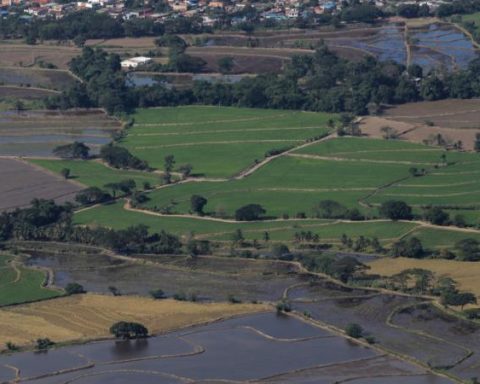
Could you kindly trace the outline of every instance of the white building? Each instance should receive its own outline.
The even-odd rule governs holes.
[[[134,69],[140,66],[150,63],[152,59],[148,57],[138,56],[140,57],[135,57],[121,61],[121,67],[127,69]]]

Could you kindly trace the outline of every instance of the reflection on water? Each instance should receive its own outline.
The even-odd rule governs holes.
[[[432,24],[426,27],[418,29],[413,29],[410,34],[411,42],[413,46],[412,53],[412,62],[421,65],[427,71],[436,67],[442,66],[447,69],[451,70],[456,68],[465,69],[468,65],[468,63],[477,57],[478,53],[471,40],[460,31],[453,26],[440,24]]]
[[[52,156],[52,151],[56,146],[68,144],[77,141],[82,142],[91,147],[92,154],[98,153],[99,147],[110,142],[113,130],[118,129],[120,125],[114,120],[106,117],[105,113],[98,111],[79,111],[69,112],[47,111],[1,111],[0,116],[0,156],[30,156],[45,157]]]
[[[39,355],[34,353],[22,353],[0,357],[0,366],[10,365],[19,369],[21,379],[29,376],[33,384],[56,384],[75,383],[79,384],[136,383],[147,384],[197,382],[211,383],[229,381],[257,380],[261,378],[278,376],[280,381],[273,380],[268,382],[330,383],[359,377],[382,376],[382,383],[393,384],[397,382],[394,374],[400,372],[408,377],[408,384],[447,384],[448,380],[429,375],[420,368],[393,358],[385,358],[371,349],[360,346],[290,316],[278,316],[272,312],[242,317],[171,333],[164,336],[134,341],[108,341],[65,347]],[[304,374],[305,370],[318,369],[314,367],[331,367],[334,373],[315,375],[314,371]],[[286,373],[291,379],[281,379]]]
[[[211,83],[219,82],[232,84],[240,81],[244,78],[253,76],[250,74],[225,74],[225,75],[213,73],[189,74],[153,74],[134,72],[129,72],[127,76],[127,84],[132,87],[151,86],[159,85],[170,89],[174,87],[191,86],[194,81],[205,81]]]

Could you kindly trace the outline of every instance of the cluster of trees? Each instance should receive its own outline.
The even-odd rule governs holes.
[[[359,261],[354,257],[349,256],[341,257],[337,257],[327,254],[323,254],[318,257],[307,259],[306,265],[309,270],[315,271],[327,274],[345,283],[353,279],[356,275],[361,274],[369,268],[369,267]]]
[[[117,230],[101,227],[83,227],[72,225],[73,208],[72,204],[58,205],[50,200],[34,199],[30,207],[0,214],[0,241],[15,240],[33,240],[74,242],[105,247],[120,253],[145,253],[168,254],[182,253],[182,243],[178,237],[163,231],[158,233],[150,234],[147,227],[143,225],[132,226],[126,229]]]
[[[73,40],[78,46],[82,46],[87,39],[104,39],[125,37],[160,36],[166,33],[197,33],[211,32],[211,28],[203,26],[200,17],[181,17],[171,18],[163,23],[159,23],[149,19],[137,18],[126,20],[115,18],[106,13],[99,13],[94,10],[83,10],[69,14],[62,18],[48,17],[44,19],[36,18],[28,22],[20,17],[21,13],[11,13],[8,17],[0,18],[0,37],[7,38],[24,37],[29,44],[35,44],[37,40],[56,40],[60,41]]]
[[[235,220],[240,221],[251,221],[260,220],[262,217],[266,212],[266,211],[261,205],[257,204],[248,204],[236,210],[235,215]]]
[[[381,244],[377,237],[369,238],[362,235],[355,240],[349,237],[343,233],[340,239],[342,246],[346,247],[356,252],[364,252],[368,250],[371,250],[376,253],[383,253],[386,251]]]
[[[449,97],[458,98],[470,98],[480,95],[480,59],[473,60],[467,70],[452,73],[434,72],[424,75],[421,67],[414,65],[408,68],[393,62],[380,62],[369,56],[358,63],[342,59],[321,44],[313,55],[295,56],[280,75],[268,74],[242,80],[234,84],[196,81],[192,89],[175,90],[160,86],[127,87],[118,55],[108,54],[100,49],[84,48],[82,55],[72,61],[70,69],[83,80],[59,96],[48,98],[47,106],[51,108],[84,107],[102,106],[110,113],[128,112],[136,107],[167,106],[195,103],[281,109],[300,109],[331,112],[350,112],[354,114],[366,114],[370,111],[378,111],[382,104],[397,104],[421,100],[436,100]],[[192,70],[193,59],[183,53],[184,47],[174,40],[161,43],[179,44],[179,48],[172,51],[171,63],[177,71]]]
[[[84,143],[75,141],[75,142],[69,144],[63,145],[58,146],[53,149],[53,154],[61,158],[68,159],[89,159],[90,148],[86,145]]]
[[[150,168],[147,162],[138,158],[130,153],[126,148],[115,145],[111,143],[102,147],[100,151],[100,158],[106,162],[112,167],[122,169],[126,169],[149,170]]]
[[[319,218],[334,219],[362,220],[364,220],[364,217],[357,208],[349,209],[341,204],[333,200],[321,200],[314,208],[314,212],[315,216]]]
[[[398,241],[393,244],[390,250],[390,254],[394,257],[422,258],[426,253],[420,240],[416,237],[412,237],[408,239],[403,239]]]
[[[110,328],[110,333],[117,338],[128,339],[132,339],[143,338],[148,337],[149,332],[147,328],[142,324],[135,322],[129,322],[121,321],[113,324]]]

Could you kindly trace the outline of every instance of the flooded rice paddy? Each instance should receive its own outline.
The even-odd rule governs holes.
[[[143,384],[240,382],[275,383],[331,383],[343,380],[362,383],[366,374],[370,379],[379,376],[382,383],[442,384],[451,382],[446,379],[429,374],[419,367],[383,355],[293,317],[271,313],[265,313],[236,318],[137,341],[106,341],[66,347],[42,353],[27,352],[0,357],[0,365],[7,368],[0,372],[3,380],[13,380],[17,371],[17,379],[39,384],[65,384],[69,383],[84,384],[127,383],[138,382]]]
[[[88,291],[108,293],[108,285],[114,285],[124,294],[147,295],[149,290],[161,288],[170,296],[177,292],[195,293],[200,301],[224,301],[229,293],[244,301],[254,300],[276,302],[286,296],[296,312],[305,314],[313,320],[341,331],[350,323],[361,324],[365,336],[370,336],[380,351],[386,350],[465,379],[480,376],[478,357],[480,353],[480,326],[445,314],[424,299],[400,294],[388,294],[369,289],[348,287],[322,277],[301,273],[287,263],[263,262],[234,258],[201,257],[194,263],[183,257],[166,256],[148,258],[148,263],[116,258],[97,248],[80,246],[73,248],[59,244],[43,244],[32,249],[30,242],[17,243],[16,247],[26,263],[51,269],[55,277],[55,284],[63,286],[72,281],[80,282]],[[425,373],[423,369],[369,348],[358,346],[326,330],[290,317],[264,314],[242,317],[136,342],[118,342],[108,341],[65,348],[65,358],[72,367],[90,367],[63,375],[35,380],[35,383],[112,383],[133,381],[167,383],[199,382],[212,383],[222,380],[274,383],[332,383],[344,380],[355,383],[381,383],[444,384],[450,380]],[[0,364],[15,367],[36,356],[32,353],[28,355],[14,355]],[[30,376],[43,376],[49,364],[41,364],[36,372],[33,367],[23,371]],[[0,370],[0,378],[13,374],[8,370]],[[66,365],[60,360],[57,371]],[[83,356],[83,361],[71,356]]]
[[[440,66],[450,70],[465,69],[470,61],[478,57],[478,51],[470,39],[453,25],[438,23],[419,28],[410,28],[406,31],[404,25],[386,25],[367,35],[360,35],[356,37],[350,35],[343,37],[331,37],[325,39],[326,43],[333,47],[344,47],[362,51],[367,54],[375,56],[379,61],[392,60],[401,64],[417,64],[423,67],[426,72]]]
[[[111,141],[112,132],[120,128],[120,124],[115,120],[106,116],[102,111],[87,111],[60,112],[46,111],[8,111],[0,112],[0,156],[14,156],[47,157],[52,156],[52,150],[57,146],[79,141],[83,142],[91,148],[93,153],[98,152],[99,147]]]

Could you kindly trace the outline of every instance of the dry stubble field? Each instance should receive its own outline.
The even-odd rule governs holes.
[[[203,304],[176,301],[168,299],[160,300],[130,296],[106,296],[94,294],[85,294],[12,307],[0,310],[0,321],[3,325],[0,334],[0,343],[5,344],[8,340],[18,345],[30,345],[39,337],[47,337],[57,342],[101,338],[109,336],[108,331],[110,326],[117,321],[136,321],[146,325],[150,332],[156,334],[237,315],[256,312],[269,309],[264,305],[219,303]]]

